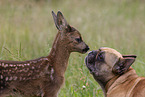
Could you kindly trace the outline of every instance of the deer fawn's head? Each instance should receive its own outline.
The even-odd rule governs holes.
[[[57,16],[52,10],[52,14],[56,27],[59,31],[58,33],[60,33],[60,40],[58,41],[62,41],[61,44],[61,45],[66,47],[69,52],[75,52],[86,53],[89,49],[88,45],[86,45],[83,41],[80,33],[74,28],[69,25],[63,16],[63,14],[59,11],[58,10]]]

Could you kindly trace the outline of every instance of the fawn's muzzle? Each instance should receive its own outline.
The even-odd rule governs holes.
[[[83,49],[84,54],[85,53],[89,50],[89,46],[87,45],[86,44],[86,48]]]

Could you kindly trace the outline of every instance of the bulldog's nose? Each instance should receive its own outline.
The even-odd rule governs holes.
[[[96,57],[97,51],[94,51],[94,50],[88,53],[90,54],[87,55],[95,55]]]
[[[97,51],[91,51],[88,55],[88,61],[89,63],[93,63],[95,60],[95,56],[96,58]]]

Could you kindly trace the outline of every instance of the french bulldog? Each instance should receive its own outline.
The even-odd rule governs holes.
[[[93,76],[96,81],[98,82],[102,89],[105,97],[145,97],[145,78],[143,77],[139,77],[131,66],[134,62],[136,58],[136,55],[123,55],[121,54],[117,51],[111,48],[105,47],[101,47],[101,48],[97,50],[91,51],[85,59],[85,61],[86,65],[90,72]]]

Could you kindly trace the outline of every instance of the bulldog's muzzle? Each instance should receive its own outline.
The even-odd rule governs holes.
[[[90,53],[88,55],[85,59],[85,61],[86,65],[90,72],[91,73],[95,72],[97,70],[94,68],[95,64],[96,56],[98,52],[96,49],[95,51],[88,52]]]
[[[86,65],[91,64],[95,62],[95,59],[98,51],[96,50],[97,51],[93,51],[89,52],[88,56],[85,58],[85,61]]]

